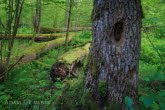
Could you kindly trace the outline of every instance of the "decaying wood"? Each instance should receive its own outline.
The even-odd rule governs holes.
[[[37,43],[31,46],[26,49],[25,50],[21,56],[24,56],[19,63],[23,63],[30,62],[36,59],[42,54],[50,50],[51,49],[55,48],[64,44],[65,42],[65,37],[60,37],[62,38],[58,38],[54,40],[46,42],[41,43]],[[68,41],[69,43],[72,39],[73,33],[71,37],[70,35]],[[17,56],[14,58],[12,58],[17,60],[20,56],[17,57]]]
[[[34,38],[34,37],[34,35],[32,34],[17,34],[15,38],[16,39],[33,39],[33,37],[35,40],[36,41],[42,41],[56,39],[54,38],[65,36],[65,34],[40,34],[40,35]],[[7,39],[9,38],[4,35],[5,34],[0,34],[0,39]]]
[[[54,82],[57,79],[55,78],[61,77],[59,78],[64,78],[68,75],[77,76],[74,74],[78,66],[80,66],[81,63],[84,58],[88,55],[89,51],[90,43],[87,43],[86,45],[82,47],[78,47],[67,52],[58,58],[56,63],[54,64],[53,65],[50,72],[50,76]]]
[[[46,27],[42,27],[40,29],[42,34],[43,33],[53,33],[66,32],[67,30],[67,28],[52,28]],[[82,31],[90,31],[93,29],[90,27],[70,27],[69,30],[69,32],[73,32]]]

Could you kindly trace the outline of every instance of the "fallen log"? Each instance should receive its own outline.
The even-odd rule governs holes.
[[[25,49],[25,51],[19,56],[17,56],[14,58],[12,59],[19,60],[17,59],[21,57],[20,56],[24,56],[23,57],[19,63],[23,63],[30,62],[36,59],[42,54],[50,50],[51,49],[55,48],[64,44],[65,42],[65,37],[60,37],[62,38],[58,38],[54,40],[46,42],[41,43],[37,43]],[[73,34],[72,33],[69,37],[68,41],[69,43],[72,39]]]
[[[75,73],[77,68],[81,65],[82,60],[88,55],[89,51],[90,43],[87,43],[86,45],[82,47],[78,47],[67,52],[58,58],[56,63],[54,64],[53,65],[50,72],[50,77],[51,77],[53,82],[56,81],[57,77],[58,78],[64,79],[67,75],[71,75],[76,77]]]
[[[40,30],[41,33],[56,33],[65,32],[68,30],[65,28],[55,28],[45,27],[41,27]],[[82,31],[90,31],[93,29],[90,27],[70,27],[69,32],[73,32]]]
[[[29,39],[29,40],[35,38],[34,39],[36,41],[46,41],[56,39],[54,38],[65,36],[65,34],[40,34],[36,37],[34,38],[34,35],[32,34],[17,34],[15,38],[18,39]],[[6,34],[0,34],[0,39],[7,39],[9,38],[4,35]]]

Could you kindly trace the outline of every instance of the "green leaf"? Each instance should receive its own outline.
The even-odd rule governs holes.
[[[144,81],[150,82],[149,81],[151,80],[147,77],[143,79],[145,80]]]
[[[165,110],[165,104],[164,103],[160,103],[159,106],[160,106],[160,110]]]
[[[141,96],[140,99],[140,101],[142,101],[144,105],[148,107],[149,106],[153,103],[153,99],[151,97],[147,96]]]
[[[11,97],[8,95],[4,95],[0,96],[0,102],[5,102]]]
[[[42,81],[39,81],[40,86],[43,87],[47,86],[48,85],[46,81],[44,80],[40,80]]]
[[[163,90],[161,90],[158,94],[160,95],[158,96],[165,97],[165,91]]]
[[[4,85],[0,85],[0,90],[4,90],[5,88],[5,86]]]
[[[130,107],[128,108],[132,107],[133,103],[133,101],[130,97],[126,96],[124,100],[127,107]]]
[[[54,107],[50,110],[57,110],[56,107]]]
[[[35,105],[33,106],[33,110],[39,110],[39,107]]]
[[[152,105],[153,110],[160,110],[159,105],[155,102],[153,102]]]

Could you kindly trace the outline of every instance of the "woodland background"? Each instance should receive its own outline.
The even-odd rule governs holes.
[[[68,46],[60,46],[38,55],[36,59],[30,62],[17,65],[8,73],[8,77],[6,81],[0,84],[0,109],[3,110],[7,109],[11,110],[26,109],[38,110],[39,109],[48,109],[56,110],[57,108],[62,106],[66,109],[71,109],[78,106],[94,107],[94,104],[89,100],[88,94],[83,94],[82,87],[86,69],[85,67],[87,60],[82,61],[84,65],[77,72],[79,78],[67,78],[63,81],[52,83],[49,75],[52,65],[56,62],[58,57],[64,54],[64,53],[77,47],[80,47],[91,41],[91,30],[84,30],[76,32],[70,32],[69,35],[74,34],[74,37],[71,42],[68,43]],[[148,110],[165,110],[165,51],[165,0],[142,0],[142,4],[144,15],[142,26],[141,53],[140,57],[139,78],[139,101],[141,110],[145,109]],[[53,29],[65,28],[67,20],[68,4],[65,0],[41,0],[41,17],[40,28]],[[72,10],[70,23],[70,27],[74,29],[77,27],[91,27],[91,13],[93,6],[93,0],[75,0],[72,4]],[[33,16],[36,10],[36,1],[32,0],[25,0],[21,16],[18,30],[17,34],[21,34],[21,36],[25,36],[29,34],[35,35],[33,24]],[[11,55],[11,59],[15,57],[20,56],[26,51],[26,55],[29,52],[36,52],[41,49],[42,51],[43,42],[35,42],[34,40],[20,39],[15,39]],[[7,0],[0,0],[0,34],[4,34],[7,21]],[[4,45],[1,49],[1,60],[6,54],[6,50],[8,41],[1,38],[0,42]],[[45,32],[45,31],[41,33],[52,34],[54,33],[50,32]],[[61,32],[57,34],[65,34],[61,36],[64,36],[66,34]],[[130,104],[126,100],[126,104]],[[15,61],[9,60],[13,63]]]

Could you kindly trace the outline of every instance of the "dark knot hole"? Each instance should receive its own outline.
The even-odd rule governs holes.
[[[123,30],[124,26],[123,28],[124,24],[122,21],[120,21],[116,23],[114,29],[114,37],[115,41],[120,41],[120,40],[122,37]]]

